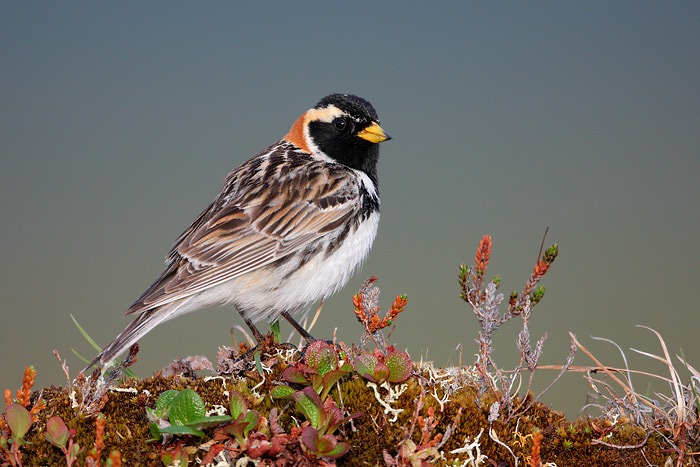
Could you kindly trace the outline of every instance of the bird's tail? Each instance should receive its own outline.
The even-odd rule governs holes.
[[[111,363],[114,359],[156,326],[161,323],[175,317],[175,312],[182,306],[183,302],[174,302],[160,307],[144,311],[135,319],[106,347],[91,361],[83,371],[84,375],[97,363],[105,365]]]

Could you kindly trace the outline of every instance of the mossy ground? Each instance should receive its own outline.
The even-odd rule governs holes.
[[[420,370],[406,382],[406,389],[392,406],[402,410],[394,422],[376,399],[366,380],[356,375],[345,379],[330,394],[347,413],[363,413],[360,417],[345,423],[339,433],[352,447],[351,451],[335,461],[339,465],[351,466],[384,465],[383,455],[396,456],[399,444],[410,434],[415,444],[420,444],[422,435],[416,415],[426,418],[432,412],[435,424],[429,431],[430,437],[452,431],[449,439],[439,448],[446,458],[432,461],[431,465],[449,465],[458,459],[465,460],[467,455],[449,453],[463,447],[467,439],[472,440],[483,431],[479,441],[479,451],[500,466],[515,465],[514,454],[522,465],[529,466],[532,449],[532,430],[539,429],[543,435],[540,456],[543,463],[554,462],[558,466],[628,466],[665,465],[670,458],[674,466],[676,457],[662,436],[651,434],[641,448],[618,449],[594,443],[596,439],[603,439],[607,444],[622,446],[638,444],[648,436],[641,428],[622,420],[588,419],[567,420],[562,414],[535,402],[525,411],[506,423],[496,419],[491,425],[499,440],[510,447],[513,454],[489,437],[489,408],[496,395],[487,394],[477,402],[476,389],[467,385],[453,393],[442,406],[431,393],[443,394],[443,390],[433,383]],[[165,390],[191,388],[199,394],[209,407],[216,404],[228,407],[227,391],[235,389],[243,394],[264,418],[274,406],[281,412],[280,424],[288,433],[299,420],[292,405],[266,396],[275,383],[276,370],[252,393],[252,387],[263,381],[252,372],[249,378],[238,379],[171,377],[165,378],[158,375],[146,379],[124,381],[108,393],[107,401],[101,411],[106,417],[104,453],[117,449],[121,454],[123,466],[162,466],[159,453],[164,449],[159,442],[151,441],[145,407],[154,407],[158,395]],[[95,442],[95,419],[80,414],[74,409],[67,388],[50,387],[33,393],[33,398],[42,397],[48,405],[25,439],[30,443],[22,447],[22,459],[25,466],[67,465],[63,453],[44,439],[46,420],[55,415],[60,416],[69,428],[75,430],[74,440],[83,448],[77,465],[83,465],[86,454]],[[180,438],[192,465],[205,454],[201,447],[209,438]],[[692,458],[686,457],[685,465],[694,465]],[[423,408],[416,414],[416,405],[422,402]]]

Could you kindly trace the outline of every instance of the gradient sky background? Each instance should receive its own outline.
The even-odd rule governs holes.
[[[459,300],[456,272],[461,262],[472,263],[480,236],[491,233],[495,243],[488,275],[501,273],[503,293],[522,287],[535,261],[544,230],[551,226],[547,242],[560,244],[560,255],[543,283],[548,289],[531,322],[533,337],[549,333],[541,364],[561,364],[568,354],[570,330],[606,364],[623,364],[614,347],[591,340],[591,335],[612,339],[622,347],[661,352],[653,335],[635,324],[651,326],[663,335],[673,354],[680,350],[700,368],[698,284],[700,280],[700,2],[445,2],[426,5],[384,2],[344,3],[0,2],[0,244],[3,266],[0,288],[0,389],[19,387],[24,364],[36,365],[39,386],[66,384],[51,350],[57,349],[75,372],[84,366],[70,349],[91,357],[93,352],[69,319],[70,312],[103,346],[128,324],[122,313],[161,272],[163,258],[172,242],[218,192],[226,172],[284,135],[295,118],[330,92],[353,92],[372,101],[393,141],[381,145],[380,178],[383,215],[371,257],[345,290],[328,302],[313,335],[330,339],[335,326],[342,341],[359,342],[361,331],[352,312],[351,297],[366,276],[378,275],[385,308],[397,293],[407,292],[410,302],[391,339],[417,359],[423,354],[440,365],[457,361],[456,345],[464,344],[463,360],[473,361],[478,326],[470,310]],[[200,353],[214,359],[217,346],[229,344],[229,326],[242,323],[235,311],[218,309],[193,314],[159,327],[142,340],[136,373],[146,377],[176,357]],[[587,386],[580,375],[567,375],[543,399],[571,416],[586,403]],[[515,339],[521,323],[514,319],[495,335],[496,358],[505,367],[517,362]],[[663,366],[628,351],[631,367],[667,374]],[[543,371],[536,375],[537,385],[547,385],[555,373]],[[582,352],[574,364],[591,364]]]

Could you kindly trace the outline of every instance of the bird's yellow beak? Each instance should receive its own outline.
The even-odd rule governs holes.
[[[384,131],[375,121],[372,124],[358,133],[357,136],[370,142],[375,143],[379,143],[391,139],[391,137],[387,134]]]

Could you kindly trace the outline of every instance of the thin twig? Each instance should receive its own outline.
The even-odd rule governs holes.
[[[548,232],[551,226],[547,226],[543,235],[538,255],[535,262],[536,262],[542,257],[542,253],[544,249],[544,246]]]
[[[651,434],[651,431],[649,431],[641,442],[635,445],[623,445],[623,446],[611,444],[601,440],[597,439],[592,439],[590,444],[598,444],[606,446],[611,448],[624,450],[627,449],[637,449],[642,447],[645,445]]]

